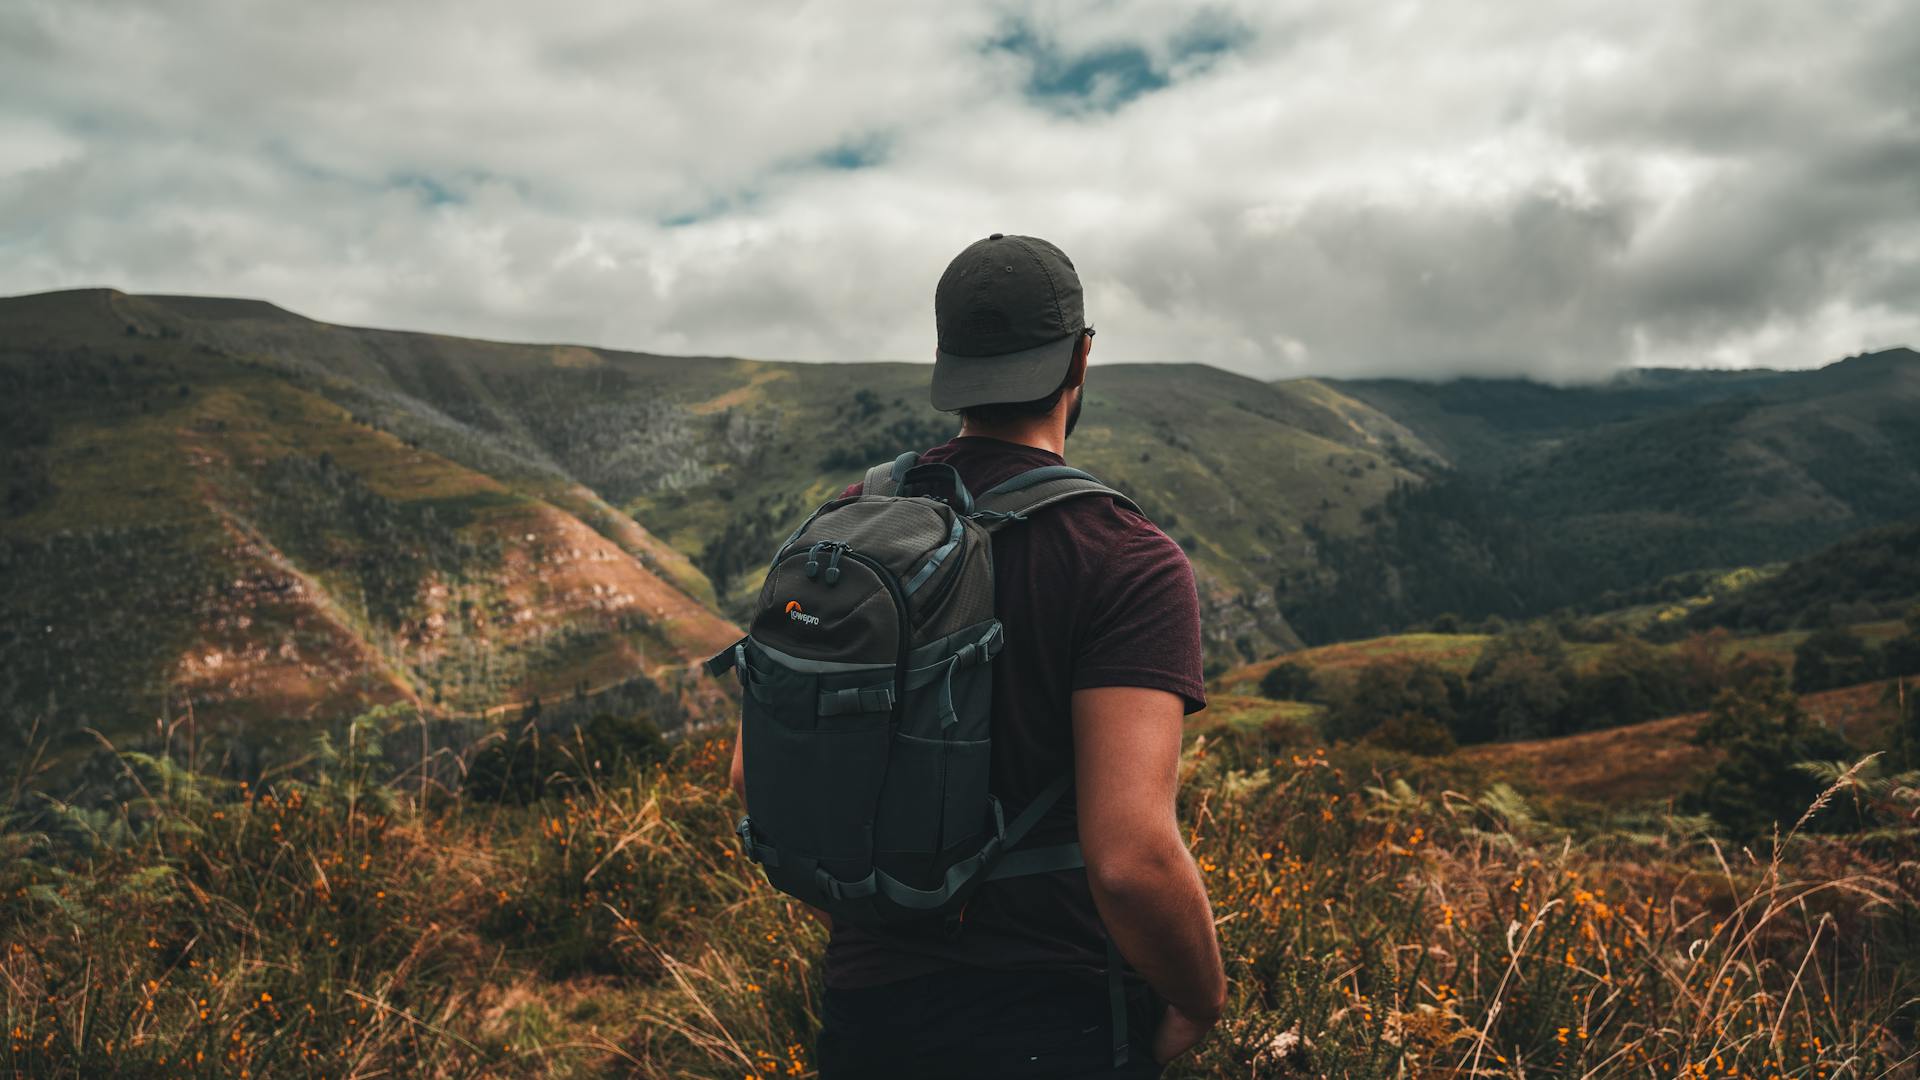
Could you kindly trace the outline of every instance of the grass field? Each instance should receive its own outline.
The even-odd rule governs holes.
[[[128,759],[133,798],[114,813],[53,813],[5,834],[0,886],[13,900],[0,913],[0,1008],[7,1070],[18,1075],[577,1077],[615,1075],[733,1078],[811,1076],[822,930],[770,888],[734,848],[724,739],[684,742],[667,765],[524,808],[470,804],[403,775],[384,783],[349,741],[333,747],[313,781],[249,788],[193,777],[165,760]],[[1858,841],[1786,831],[1777,849],[1727,852],[1687,831],[1585,836],[1543,823],[1509,787],[1457,787],[1466,772],[1324,751],[1230,722],[1194,739],[1185,757],[1182,816],[1214,905],[1232,982],[1228,1014],[1214,1036],[1170,1077],[1894,1077],[1912,1075],[1920,882],[1910,858],[1913,831]]]
[[[1303,649],[1271,656],[1259,661],[1230,669],[1213,679],[1213,686],[1232,694],[1257,694],[1260,681],[1270,670],[1284,663],[1298,663],[1317,673],[1347,677],[1373,664],[1399,660],[1423,663],[1465,676],[1493,636],[1475,633],[1408,633]],[[1790,668],[1795,648],[1810,636],[1811,631],[1800,630],[1749,636],[1722,635],[1713,638],[1723,659],[1731,659],[1740,654],[1775,660]],[[1905,633],[1905,624],[1897,619],[1851,625],[1850,630],[1868,643],[1878,645]],[[1609,647],[1603,643],[1566,642],[1568,660],[1578,669],[1596,662]],[[1677,641],[1660,647],[1669,651],[1681,647]]]

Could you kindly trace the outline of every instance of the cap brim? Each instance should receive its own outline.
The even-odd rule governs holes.
[[[1019,352],[987,357],[959,356],[937,350],[931,386],[931,403],[936,410],[951,411],[989,404],[1031,401],[1046,397],[1059,387],[1069,371],[1079,335],[1075,332],[1057,340]]]

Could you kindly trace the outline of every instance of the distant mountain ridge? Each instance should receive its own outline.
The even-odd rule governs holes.
[[[8,488],[0,545],[10,586],[0,612],[0,702],[16,715],[50,711],[108,729],[186,707],[238,731],[274,718],[322,717],[386,702],[464,713],[643,678],[668,712],[700,714],[720,700],[686,665],[729,638],[773,546],[809,510],[873,462],[950,437],[957,421],[925,406],[925,365],[772,363],[720,357],[671,357],[570,345],[524,345],[323,324],[262,301],[77,291],[0,299],[0,395],[6,399]],[[1788,558],[1920,506],[1920,357],[1895,349],[1810,372],[1635,372],[1600,387],[1556,388],[1515,381],[1253,380],[1197,364],[1096,366],[1071,458],[1134,496],[1193,556],[1212,656],[1224,664],[1349,631],[1378,632],[1446,610],[1521,614],[1565,603],[1568,591],[1630,586],[1679,569]]]

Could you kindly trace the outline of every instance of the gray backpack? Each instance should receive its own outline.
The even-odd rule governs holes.
[[[713,675],[735,670],[743,689],[743,734],[747,809],[736,831],[775,887],[850,924],[890,924],[952,916],[983,881],[1084,866],[1078,843],[1022,849],[1020,841],[1071,785],[1064,774],[1013,815],[990,791],[992,661],[1005,639],[994,609],[990,534],[1066,499],[1102,493],[1133,509],[1134,503],[1081,471],[1058,465],[1031,470],[972,498],[950,465],[925,464],[911,453],[868,471],[861,495],[820,506],[782,545],[765,580],[747,636],[706,663]]]

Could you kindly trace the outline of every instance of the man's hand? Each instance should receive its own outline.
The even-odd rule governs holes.
[[[1156,1063],[1163,1065],[1184,1054],[1203,1041],[1216,1022],[1196,1020],[1184,1013],[1176,1006],[1168,1005],[1154,1033],[1151,1054]]]

